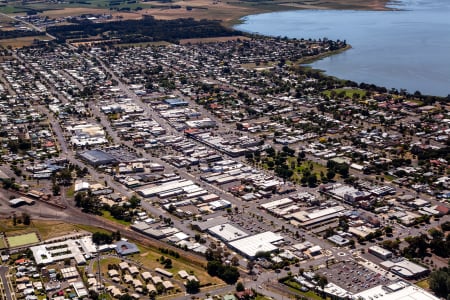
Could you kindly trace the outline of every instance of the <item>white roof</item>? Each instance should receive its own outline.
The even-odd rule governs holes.
[[[223,240],[228,242],[248,236],[249,235],[236,227],[227,223],[223,224],[212,227],[208,229],[209,232],[217,236]]]
[[[270,231],[258,234],[231,242],[230,245],[231,246],[239,251],[244,254],[250,257],[254,257],[258,252],[270,252],[279,248],[271,243],[275,243],[284,239],[281,235],[276,234]]]
[[[370,289],[354,295],[354,299],[372,300],[370,299],[385,300],[438,300],[440,299],[415,285],[410,285],[405,282],[400,282],[394,286],[392,292],[389,292],[389,285],[387,290],[381,285],[375,287]]]

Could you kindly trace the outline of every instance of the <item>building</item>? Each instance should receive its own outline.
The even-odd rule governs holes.
[[[229,242],[235,240],[248,236],[249,235],[236,227],[227,223],[226,223],[209,228],[208,231],[210,234],[219,238],[225,242]]]
[[[69,258],[70,259],[74,259],[78,265],[85,264],[86,262],[85,256],[88,257],[92,256],[92,253],[96,251],[91,239],[81,238],[83,239],[70,239],[63,241],[59,242],[51,243],[30,247],[30,249],[32,252],[37,265],[41,264],[45,265],[49,264]]]
[[[381,263],[380,265],[384,268],[397,275],[407,279],[419,278],[420,277],[428,274],[430,270],[408,260],[403,258],[400,259],[393,261],[388,260]]]
[[[242,254],[250,258],[254,258],[258,252],[272,252],[278,249],[277,243],[283,242],[284,238],[282,236],[270,231],[258,234],[240,239],[229,243],[229,246],[240,252]]]
[[[11,207],[18,207],[24,205],[31,205],[35,204],[35,201],[32,199],[24,197],[18,197],[20,198],[16,198],[9,200],[9,203]]]
[[[368,248],[368,252],[380,258],[385,260],[390,259],[393,255],[393,253],[392,252],[381,247],[375,245]]]
[[[335,222],[341,215],[346,209],[342,206],[336,206],[328,208],[320,209],[310,211],[302,211],[292,214],[291,216],[294,220],[298,221],[300,226],[307,229],[311,229],[327,225]]]
[[[189,104],[189,103],[181,99],[177,98],[173,99],[165,99],[164,102],[170,106],[172,108],[186,106],[190,105]]]
[[[116,247],[115,249],[118,254],[124,256],[133,254],[141,252],[140,251],[136,245],[136,244],[125,241],[119,241],[115,243]]]
[[[79,151],[78,156],[89,164],[95,167],[103,165],[108,165],[115,164],[118,162],[115,157],[108,153],[104,151],[100,150],[88,150],[86,151],[80,152]]]
[[[377,286],[354,295],[353,299],[367,300],[371,300],[375,299],[380,300],[413,300],[417,299],[424,300],[440,300],[438,298],[428,292],[417,286],[403,281],[400,281],[386,286],[382,285]]]

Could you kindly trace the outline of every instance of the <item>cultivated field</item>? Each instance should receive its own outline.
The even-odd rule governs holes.
[[[381,10],[385,9],[386,0],[369,0],[365,1],[355,0],[293,0],[288,2],[281,0],[263,0],[259,1],[243,0],[239,1],[205,0],[185,0],[187,1],[176,0],[169,3],[157,2],[145,2],[139,1],[132,3],[125,1],[88,0],[79,2],[73,1],[69,3],[51,3],[44,1],[25,2],[19,1],[11,1],[0,7],[0,12],[11,14],[24,14],[28,11],[36,11],[40,14],[53,18],[73,16],[90,13],[97,14],[112,14],[112,20],[123,19],[138,19],[144,15],[151,15],[158,19],[170,19],[185,18],[221,20],[224,25],[229,25],[236,24],[243,17],[247,15],[267,12],[300,9],[358,9]]]

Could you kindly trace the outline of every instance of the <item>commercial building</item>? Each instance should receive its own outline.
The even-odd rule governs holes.
[[[229,246],[233,248],[237,251],[246,256],[250,258],[254,258],[258,252],[272,252],[278,249],[278,246],[276,245],[284,240],[282,236],[270,231],[268,231],[231,242]]]
[[[209,228],[208,231],[210,234],[215,236],[219,238],[225,242],[230,242],[248,236],[248,234],[236,227],[227,223],[226,223]]]
[[[108,153],[104,151],[100,150],[88,150],[86,151],[80,152],[79,151],[78,156],[89,164],[95,167],[97,166],[104,165],[108,165],[115,164],[118,162],[115,157]]]
[[[381,247],[375,245],[368,248],[368,252],[382,259],[386,260],[391,258],[393,254],[392,252]]]
[[[368,300],[378,299],[377,300],[438,300],[440,299],[438,298],[428,292],[417,286],[406,282],[400,281],[389,285],[380,285],[356,294],[352,297],[355,299]]]
[[[346,209],[342,206],[328,207],[330,208],[319,209],[312,211],[302,211],[292,214],[291,218],[299,222],[299,225],[307,229],[312,229],[326,225],[335,222],[341,215]]]
[[[175,180],[177,181],[172,181],[159,185],[149,187],[145,187],[138,190],[137,191],[140,195],[147,198],[148,197],[156,196],[161,197],[167,197],[167,195],[174,196],[180,194],[193,187],[199,187],[190,180]]]
[[[407,279],[411,279],[420,277],[428,274],[430,270],[408,260],[403,258],[400,259],[393,261],[388,260],[381,263],[380,265],[384,268],[397,275]]]

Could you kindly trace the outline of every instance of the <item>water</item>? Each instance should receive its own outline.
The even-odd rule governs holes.
[[[274,36],[313,39],[324,38],[346,40],[353,48],[340,54],[328,57],[311,64],[314,68],[325,70],[327,74],[341,78],[384,86],[388,88],[405,89],[411,92],[419,91],[423,94],[446,96],[450,93],[450,0],[403,0],[390,5],[395,11],[306,10],[270,13],[250,16],[243,19],[244,23],[235,27],[240,30]]]

